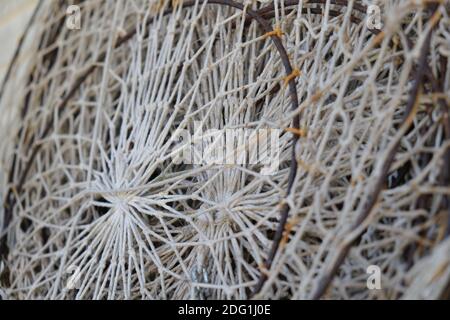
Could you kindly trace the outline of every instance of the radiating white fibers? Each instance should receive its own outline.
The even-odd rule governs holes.
[[[6,247],[0,279],[0,297],[8,299],[249,299],[262,272],[269,277],[256,297],[266,299],[311,299],[347,244],[353,243],[322,297],[341,299],[393,299],[416,297],[439,298],[450,280],[447,230],[449,210],[448,164],[449,134],[447,130],[450,87],[450,21],[448,8],[441,4],[435,16],[419,1],[302,1],[243,1],[246,11],[200,0],[185,8],[187,1],[133,0],[80,1],[81,30],[65,28],[66,4],[47,1],[40,7],[27,39],[36,53],[26,62],[15,63],[0,101],[0,191],[3,203],[0,215]],[[278,130],[279,153],[277,170],[266,174],[262,163],[193,163],[173,161],[174,146],[183,147],[180,132],[195,134],[196,122],[204,130]],[[249,8],[269,22],[281,38],[295,73],[299,108],[292,110],[285,68],[272,40],[246,12]],[[414,84],[414,77],[427,34],[431,37],[427,61],[429,68],[410,118],[402,121]],[[280,205],[289,204],[289,216],[279,248],[268,271],[262,266],[268,257],[279,222]],[[374,3],[380,6],[383,23],[382,33],[367,28],[365,7]],[[381,267],[381,290],[368,290],[366,268],[372,264]],[[298,166],[291,193],[287,195],[293,133],[301,136],[295,146],[295,158]],[[372,198],[379,180],[384,185],[371,211],[356,230],[350,230]],[[382,177],[383,167],[397,144],[388,175]],[[292,130],[292,118],[300,114],[300,130]]]

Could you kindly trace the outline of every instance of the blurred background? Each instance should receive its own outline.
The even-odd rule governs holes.
[[[2,81],[11,59],[22,34],[31,15],[39,0],[0,0],[0,48],[1,46],[0,55],[0,82]],[[26,51],[25,49],[22,54]]]

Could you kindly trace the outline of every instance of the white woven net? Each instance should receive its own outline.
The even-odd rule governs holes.
[[[260,298],[350,298],[391,299],[418,297],[439,298],[450,278],[450,260],[448,232],[449,204],[449,98],[450,14],[447,2],[439,5],[433,14],[432,4],[419,1],[241,1],[245,11],[212,1],[183,1],[94,0],[78,2],[82,16],[80,31],[65,27],[67,1],[45,2],[39,7],[26,39],[34,46],[30,52],[21,52],[1,96],[0,189],[4,203],[0,217],[4,239],[1,293],[4,298],[83,299],[242,299],[249,298],[261,277],[268,277],[255,295]],[[209,164],[174,161],[174,146],[190,149],[192,145],[178,139],[181,131],[194,134],[199,126],[203,129],[279,129],[279,165],[272,174],[263,174],[262,164]],[[293,110],[291,97],[284,62],[274,44],[275,37],[280,38],[292,67],[300,71],[295,80],[299,105]],[[368,29],[365,8],[374,3],[382,9],[383,33]],[[290,208],[280,245],[273,258],[270,254],[284,204]],[[381,290],[368,290],[366,268],[372,264],[381,268]],[[427,46],[425,71],[416,98],[411,101],[424,50]],[[295,144],[296,176],[290,181],[292,136],[301,135]],[[268,35],[247,11],[264,18],[275,31]],[[300,115],[300,129],[291,129],[294,116]]]

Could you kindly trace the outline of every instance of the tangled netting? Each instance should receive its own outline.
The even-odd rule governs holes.
[[[18,50],[1,91],[0,141],[1,241],[1,297],[8,299],[244,299],[253,297],[267,299],[352,298],[361,299],[440,298],[448,295],[450,274],[449,206],[450,202],[450,129],[449,108],[450,86],[450,13],[448,2],[430,1],[273,0],[269,1],[194,0],[190,1],[93,0],[76,2],[81,12],[81,30],[66,27],[66,1],[41,1],[22,40],[28,50]],[[182,130],[195,134],[195,123],[202,129],[279,129],[279,165],[274,172],[265,175],[260,164],[203,164],[174,161],[174,145],[189,149],[191,145],[178,137]],[[382,29],[368,28],[367,6],[375,4],[381,9]],[[369,290],[367,267],[376,266],[381,272],[381,289]]]

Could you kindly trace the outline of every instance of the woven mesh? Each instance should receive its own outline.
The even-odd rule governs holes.
[[[35,46],[28,52],[22,52],[5,86],[1,102],[2,118],[1,134],[6,138],[0,142],[3,202],[4,267],[1,290],[5,298],[84,299],[245,299],[249,297],[303,299],[321,297],[343,299],[396,299],[404,297],[438,298],[450,277],[448,245],[450,127],[448,113],[450,78],[446,70],[450,53],[450,19],[447,4],[438,6],[434,13],[418,1],[378,1],[383,19],[382,34],[366,26],[366,1],[243,1],[244,11],[209,1],[91,1],[78,2],[82,15],[80,31],[66,28],[66,1],[41,4],[26,39]],[[198,123],[202,129],[279,129],[279,167],[272,175],[263,174],[260,164],[204,165],[173,161],[174,146],[187,147],[177,139],[182,129],[193,134]],[[382,271],[382,290],[368,290],[366,268],[376,264]],[[286,67],[272,38],[280,38],[292,67],[300,71],[295,80],[286,73]],[[276,30],[270,36],[248,13],[250,9]],[[272,258],[271,249],[281,224],[284,233]],[[294,83],[299,102],[295,109],[288,83]],[[284,205],[290,209],[286,224],[280,222],[280,210]],[[80,276],[75,288],[66,287],[73,271]],[[294,140],[296,170],[292,170],[292,144]],[[292,127],[297,115],[300,130]],[[422,69],[420,61],[424,55],[426,63]]]

